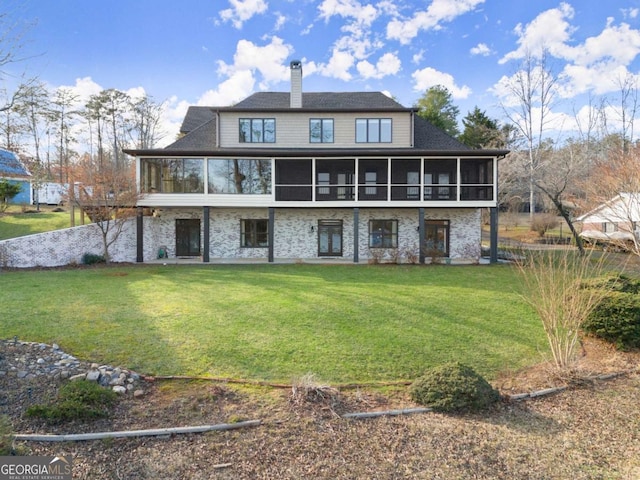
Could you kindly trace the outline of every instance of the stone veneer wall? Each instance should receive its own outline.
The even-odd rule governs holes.
[[[85,253],[102,255],[104,251],[101,232],[96,224],[90,224],[70,228],[4,240],[0,242],[0,267],[28,268],[33,267],[52,267],[73,264],[80,264]],[[117,240],[109,249],[111,260],[115,262],[135,262],[136,256],[135,219],[127,220],[127,222]]]
[[[49,267],[80,263],[85,253],[103,254],[101,232],[95,224],[82,226],[0,241],[0,267]],[[274,258],[279,259],[308,259],[317,258],[317,220],[343,220],[343,259],[353,259],[353,209],[296,209],[278,208],[275,212],[275,233]],[[240,219],[268,219],[268,208],[211,208],[210,213],[210,261],[225,259],[267,259],[268,248],[240,248]],[[481,214],[479,209],[425,209],[425,219],[450,219],[450,258],[457,260],[478,260],[480,253],[481,231]],[[370,219],[397,219],[399,228],[399,252],[410,250],[418,254],[418,209],[375,209],[359,208],[360,233],[359,242],[359,260],[367,260],[370,256],[368,245],[368,223]],[[165,247],[170,258],[175,258],[175,219],[202,218],[203,209],[163,209],[159,217],[144,217],[143,261],[156,260],[159,247]],[[112,262],[136,262],[136,222],[135,218],[128,221],[118,239],[109,249]]]
[[[275,259],[304,259],[317,258],[317,220],[343,220],[343,259],[353,259],[353,209],[308,209],[276,208],[275,215],[274,254]],[[210,208],[210,246],[209,253],[211,261],[219,259],[267,259],[268,248],[240,248],[240,219],[268,219],[268,208]],[[480,255],[481,231],[481,209],[451,209],[425,209],[425,219],[450,220],[450,257],[454,259],[477,260]],[[368,245],[368,223],[370,219],[397,219],[399,228],[399,251],[413,250],[418,255],[418,209],[373,209],[359,208],[359,256],[362,261],[370,257]],[[175,257],[175,219],[202,218],[202,209],[163,209],[160,217],[145,217],[144,254],[145,261],[156,259],[159,246],[166,246],[170,258]]]

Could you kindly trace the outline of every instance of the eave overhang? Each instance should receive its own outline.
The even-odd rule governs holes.
[[[494,149],[480,149],[438,150],[407,148],[356,149],[352,148],[345,149],[339,148],[331,149],[285,148],[281,149],[247,148],[237,149],[191,150],[167,149],[151,149],[137,150],[129,149],[123,150],[126,154],[138,157],[163,157],[167,158],[184,157],[244,157],[291,158],[314,158],[327,157],[331,158],[356,157],[360,158],[373,157],[467,157],[475,158],[482,157],[496,157],[500,159],[508,154],[510,150]]]

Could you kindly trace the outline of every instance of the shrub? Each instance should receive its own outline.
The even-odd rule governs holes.
[[[445,412],[478,411],[488,407],[500,398],[499,392],[492,387],[483,377],[476,373],[473,369],[458,362],[452,362],[430,369],[421,377],[414,381],[410,388],[411,398],[417,403],[431,407],[434,411]]]
[[[603,289],[609,291],[635,294],[640,293],[640,280],[634,279],[622,274],[611,274],[588,281],[583,284],[585,288]]]
[[[626,350],[640,347],[640,299],[637,294],[620,291],[611,291],[605,296],[582,324],[583,330],[616,345],[617,349]]]
[[[66,383],[60,388],[56,401],[50,405],[34,405],[29,407],[25,413],[29,416],[42,418],[51,423],[59,423],[74,420],[87,420],[108,417],[108,409],[114,404],[117,397],[116,393],[93,382],[79,380]]]
[[[559,222],[557,216],[550,213],[543,213],[534,215],[531,222],[530,229],[535,232],[540,236],[538,237],[544,237],[548,230],[554,229],[559,226]]]
[[[580,331],[585,318],[595,309],[607,292],[604,288],[585,288],[588,279],[601,275],[605,257],[602,256],[594,260],[588,255],[581,256],[570,250],[529,252],[517,262],[523,283],[523,297],[537,313],[542,323],[549,345],[555,366],[560,370],[571,368],[577,357]]]
[[[101,255],[89,253],[85,253],[82,257],[82,263],[86,265],[91,265],[99,263],[105,263],[105,257]]]
[[[12,426],[7,416],[2,415],[0,418],[0,456],[4,456],[11,455],[13,451],[13,439]]]

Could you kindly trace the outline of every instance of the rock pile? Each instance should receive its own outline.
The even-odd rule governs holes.
[[[0,340],[4,355],[0,357],[0,376],[14,377],[18,380],[36,380],[40,378],[48,378],[56,380],[84,380],[96,382],[121,394],[130,393],[139,397],[145,393],[140,387],[141,376],[133,371],[121,368],[80,361],[75,357],[62,351],[57,344],[49,345],[43,343],[23,342],[15,338],[11,340]]]

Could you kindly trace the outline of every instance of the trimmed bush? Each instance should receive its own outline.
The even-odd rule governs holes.
[[[602,289],[614,292],[631,293],[635,294],[640,293],[640,280],[631,278],[622,274],[613,274],[590,280],[582,284],[586,288]]]
[[[627,350],[640,347],[640,297],[635,293],[626,293],[622,291],[610,291],[603,299],[594,310],[582,324],[582,329],[587,332],[614,344],[618,349]]]
[[[500,399],[500,394],[481,376],[471,368],[458,362],[452,362],[430,369],[421,377],[415,380],[410,389],[411,398],[418,403],[432,408],[438,412],[466,412],[479,411],[488,407]]]
[[[82,380],[65,383],[60,389],[56,401],[50,405],[34,405],[29,407],[25,413],[29,416],[42,418],[50,423],[58,423],[75,420],[88,420],[108,417],[109,409],[115,402],[117,395],[114,391],[100,386],[96,383]]]
[[[105,263],[105,257],[101,255],[89,253],[85,253],[82,257],[82,263],[86,265],[91,265],[99,263]]]

